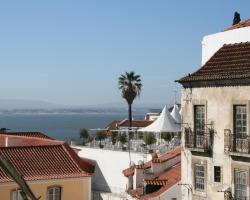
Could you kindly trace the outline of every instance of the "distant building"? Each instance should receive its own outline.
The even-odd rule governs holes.
[[[126,133],[128,131],[129,125],[129,120],[125,119],[126,120],[115,120],[113,121],[105,127],[106,130],[108,135],[110,135],[112,131],[116,130],[121,133]],[[134,133],[133,136],[136,140],[137,134],[137,130],[141,128],[146,127],[153,123],[153,120],[132,120],[132,125],[131,129]]]
[[[61,141],[55,140],[39,132],[0,132],[0,154],[11,163],[29,185],[36,197],[41,197],[40,200],[67,200],[71,199],[78,200],[91,200],[91,177],[94,172],[95,166],[92,161],[78,157],[74,150],[65,143]],[[17,184],[5,173],[0,166],[0,199],[7,200],[21,200],[20,190]]]
[[[182,146],[184,147],[182,151],[182,182],[183,186],[182,190],[183,200],[197,200],[214,199],[218,200],[229,199],[233,199],[242,200],[249,199],[250,193],[249,181],[250,183],[250,164],[250,96],[250,19],[241,22],[221,32],[212,35],[204,36],[202,43],[202,67],[197,71],[182,78],[178,82],[183,85],[182,94],[182,111],[183,129]]]
[[[181,180],[181,151],[180,147],[178,147],[164,154],[158,158],[157,154],[152,154],[152,160],[145,163],[139,163],[136,165],[124,170],[123,171],[124,176],[127,177],[128,182],[127,183],[127,192],[132,198],[144,200],[155,199],[167,199],[171,200],[173,199],[177,200],[181,200],[181,188],[178,184]]]

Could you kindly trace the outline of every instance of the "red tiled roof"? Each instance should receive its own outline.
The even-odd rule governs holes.
[[[21,136],[32,137],[41,138],[54,140],[54,139],[40,132],[15,132],[3,131],[5,132],[0,132],[0,136],[1,134],[8,135]]]
[[[56,140],[44,138],[29,137],[25,136],[13,135],[0,134],[0,147],[6,147],[6,140],[8,141],[7,144],[7,146],[27,146],[33,146],[48,145],[63,144],[64,142]]]
[[[162,186],[167,184],[168,180],[155,179],[151,180],[152,179],[146,179],[145,182],[149,185],[158,185]]]
[[[145,162],[144,164],[138,165],[135,166],[136,169],[147,169],[151,167],[151,161],[147,161],[149,162]]]
[[[158,190],[158,191],[148,194],[145,195],[140,198],[142,200],[148,200],[150,199],[158,196],[165,192],[176,184],[181,181],[181,163],[178,164],[174,166],[173,167],[162,174],[156,179],[161,180],[167,180],[165,185]]]
[[[25,180],[42,180],[49,179],[68,178],[83,177],[92,175],[94,171],[95,165],[91,160],[85,159],[81,159],[68,144],[64,143],[65,142],[50,139],[22,136],[8,135],[0,134],[0,154],[6,159],[10,162]],[[9,182],[13,180],[8,177],[0,167],[0,182]],[[8,138],[11,146],[5,147],[6,138]]]
[[[137,165],[134,167],[137,169],[147,169],[151,167],[151,162],[155,163],[159,163],[166,162],[176,157],[181,155],[181,147],[177,147],[173,149],[172,150],[167,152],[158,158],[156,159],[151,160],[153,161],[149,161],[141,165]],[[134,175],[134,169],[133,167],[129,167],[131,168],[128,168],[124,170],[123,171],[123,175],[127,177],[133,175]]]
[[[113,121],[105,127],[105,129],[112,130],[116,129],[118,124],[123,120],[115,120]]]
[[[227,31],[241,28],[248,27],[250,26],[250,17],[249,19],[243,20],[239,22],[239,23],[234,25],[230,27],[223,31]]]
[[[148,126],[154,122],[151,120],[133,120],[132,123],[132,127],[144,127]],[[121,122],[120,121],[119,126],[125,127],[128,127],[129,125],[129,120],[125,120]]]
[[[143,195],[142,188],[138,188],[131,190],[128,191],[128,192],[131,196],[141,200],[149,200],[149,199],[157,197],[165,192],[176,184],[181,181],[181,163],[178,163],[178,164],[172,167],[163,173],[158,177],[155,179],[149,180],[151,179],[146,179],[145,182],[150,185],[157,185],[162,186],[160,189],[155,192],[149,194]]]
[[[134,170],[135,172],[134,167],[129,167],[131,168],[128,168],[124,170],[123,171],[123,175],[126,177],[128,177],[132,175],[133,177],[134,173]]]
[[[227,44],[221,48],[209,59],[207,63],[194,73],[180,79],[178,82],[182,83],[189,82],[206,81],[234,79],[241,79],[250,78],[250,42],[243,42],[245,43]]]
[[[164,154],[160,157],[152,160],[153,163],[158,163],[167,162],[169,160],[181,155],[181,147],[176,147],[176,148]]]

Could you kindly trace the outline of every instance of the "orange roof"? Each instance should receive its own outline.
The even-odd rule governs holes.
[[[118,125],[122,120],[115,120],[113,121],[105,127],[105,129],[112,130],[116,129]]]
[[[160,163],[165,162],[176,157],[181,155],[181,147],[176,147],[176,148],[168,152],[167,152],[160,157],[152,160],[153,163]]]
[[[37,138],[52,139],[50,140],[54,139],[40,132],[15,132],[3,131],[5,132],[0,132],[0,136],[1,134],[4,135],[9,135],[20,136],[33,137]]]
[[[127,177],[132,176],[130,175],[134,175],[134,169],[135,168],[131,167],[129,168],[128,168],[124,170],[123,171],[123,175]]]
[[[172,150],[167,152],[158,158],[144,163],[145,164],[140,165],[136,165],[135,167],[137,169],[147,169],[151,167],[151,162],[155,163],[159,163],[166,162],[176,157],[181,155],[181,147],[177,147],[173,149]],[[133,167],[129,167],[131,168],[128,168],[124,170],[123,171],[124,176],[128,177],[129,176],[134,175],[134,169]]]
[[[243,20],[239,22],[239,23],[234,25],[230,27],[223,31],[225,31],[232,30],[241,28],[248,27],[250,26],[250,17],[249,19]]]
[[[162,185],[162,187],[158,190],[155,192],[149,194],[143,195],[143,193],[142,188],[138,188],[131,190],[128,191],[129,194],[133,197],[137,198],[141,200],[149,200],[149,199],[157,197],[165,192],[176,184],[181,181],[181,163],[178,163],[178,164],[172,167],[163,173],[158,177],[155,179],[146,179],[145,182],[149,185]]]
[[[142,200],[147,200],[158,196],[165,192],[170,188],[174,186],[176,184],[181,181],[181,163],[179,163],[168,170],[162,174],[156,179],[161,180],[166,180],[165,185],[162,186],[158,191],[148,194],[145,195],[140,198]]]
[[[227,44],[223,45],[202,67],[195,72],[178,80],[178,82],[182,84],[186,87],[190,87],[194,84],[197,83],[208,86],[213,82],[220,85],[224,82],[225,85],[234,84],[239,84],[239,80],[246,80],[250,78],[250,61],[249,63],[250,55],[250,42],[241,42],[243,43]],[[237,80],[232,82],[224,80]]]
[[[12,135],[8,135],[0,134],[0,154],[11,163],[25,180],[44,180],[48,179],[69,178],[82,177],[91,176],[94,171],[94,163],[89,160],[80,158],[69,145],[63,142],[52,139],[48,139],[37,137],[18,136]],[[0,182],[9,182],[14,181],[6,175],[4,171],[0,168]],[[6,138],[8,138],[11,146],[5,147]]]
[[[132,127],[144,127],[148,126],[154,122],[155,121],[149,120],[133,120],[132,123]],[[121,122],[120,121],[119,126],[125,127],[128,127],[129,125],[129,120],[125,120]]]

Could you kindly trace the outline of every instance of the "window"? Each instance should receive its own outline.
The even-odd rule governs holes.
[[[235,190],[235,198],[238,200],[245,200],[247,196],[247,172],[244,170],[235,170],[234,184]]]
[[[219,166],[214,166],[214,182],[221,182],[221,167]]]
[[[194,128],[195,136],[194,145],[199,148],[204,146],[204,142],[205,124],[205,106],[201,105],[198,105],[194,107]]]
[[[47,191],[47,200],[61,200],[61,187],[55,186],[53,187],[49,187]]]
[[[203,165],[195,165],[195,189],[199,191],[204,191],[205,187],[205,173],[204,171],[205,169]]]
[[[197,134],[202,135],[200,134],[204,134],[205,130],[205,106],[203,105],[198,105],[194,107],[194,130],[196,133]]]
[[[235,106],[234,107],[234,129],[236,136],[236,138],[246,138],[247,134],[247,120],[246,105],[237,105]]]
[[[11,200],[23,200],[23,199],[20,193],[22,191],[19,189],[14,189],[16,190],[12,190],[11,195]]]

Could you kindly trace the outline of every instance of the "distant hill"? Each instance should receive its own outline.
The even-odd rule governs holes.
[[[44,101],[36,100],[32,100],[14,99],[0,99],[0,109],[3,110],[8,109],[6,110],[23,109],[49,109],[62,108],[63,106],[51,103]]]
[[[52,114],[84,114],[91,113],[102,114],[127,113],[128,106],[126,102],[107,103],[92,105],[75,106],[61,105],[44,101],[36,100],[13,99],[0,99],[0,113],[11,114],[39,114],[43,113]],[[162,109],[163,105],[150,103],[146,104],[142,104],[139,102],[135,101],[133,105],[133,110],[134,114],[140,114],[144,115],[152,109]]]

